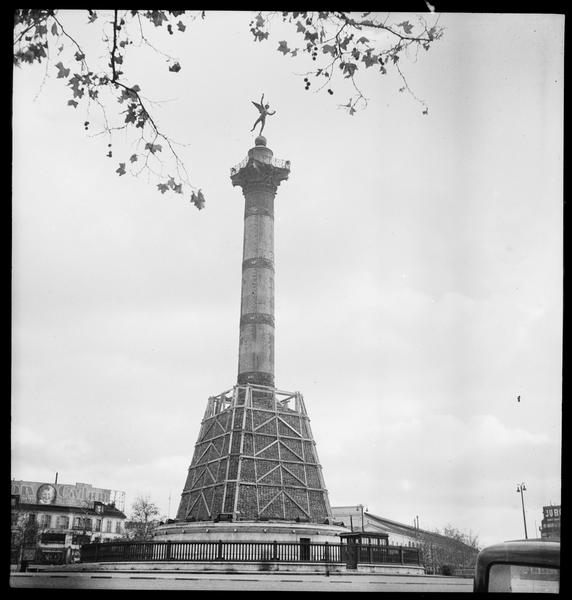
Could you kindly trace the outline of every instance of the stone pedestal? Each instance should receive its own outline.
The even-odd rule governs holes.
[[[305,539],[314,544],[333,543],[340,544],[340,533],[348,533],[348,528],[331,525],[306,523],[286,523],[279,521],[255,522],[239,522],[178,522],[168,525],[160,526],[155,532],[153,541],[192,541],[217,542],[221,540],[228,542],[282,542],[299,543],[301,539]]]

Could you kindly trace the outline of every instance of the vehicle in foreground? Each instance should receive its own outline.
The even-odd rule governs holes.
[[[560,583],[560,542],[537,540],[528,540],[510,541],[493,545],[485,548],[478,553],[475,570],[474,587],[474,592],[559,593]]]

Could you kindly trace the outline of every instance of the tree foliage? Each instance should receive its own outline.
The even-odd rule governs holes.
[[[479,542],[478,535],[474,535],[471,530],[468,533],[460,531],[460,530],[450,524],[447,524],[442,531],[436,528],[435,532],[445,536],[456,540],[461,542],[474,549],[479,550]]]
[[[11,551],[15,552],[18,562],[22,557],[23,548],[35,548],[38,542],[40,535],[40,528],[34,513],[19,513],[16,523],[12,525]]]
[[[134,538],[138,540],[147,540],[152,537],[152,533],[157,524],[157,517],[160,511],[157,505],[152,501],[148,495],[138,495],[132,505],[132,511],[130,517],[131,522],[134,527]]]
[[[39,63],[47,65],[45,78],[51,75],[68,88],[67,106],[75,110],[82,108],[86,115],[83,125],[87,132],[92,128],[89,116],[92,109],[97,108],[101,112],[102,127],[92,135],[105,135],[108,141],[106,157],[113,159],[113,135],[122,130],[133,134],[133,152],[115,165],[115,171],[120,177],[128,172],[136,176],[145,173],[162,194],[171,193],[188,198],[199,210],[205,206],[204,193],[192,184],[177,151],[177,143],[163,132],[152,112],[153,102],[146,97],[139,85],[130,79],[127,66],[128,56],[143,46],[149,46],[167,62],[167,73],[179,73],[184,66],[178,58],[167,55],[151,44],[149,31],[175,37],[186,32],[190,22],[205,19],[205,11],[191,12],[180,10],[85,10],[85,25],[96,29],[104,45],[104,51],[88,51],[79,34],[69,29],[66,10],[44,9],[17,9],[14,18],[14,64],[18,67]],[[420,16],[396,22],[389,14],[328,11],[324,12],[260,12],[251,21],[250,30],[256,43],[269,40],[275,23],[279,19],[297,41],[279,40],[276,50],[288,58],[307,56],[315,66],[302,75],[306,90],[315,83],[316,91],[326,90],[330,96],[334,96],[334,81],[351,83],[351,94],[348,102],[337,105],[352,115],[367,105],[367,99],[360,87],[359,76],[368,69],[382,75],[394,68],[403,83],[400,91],[407,91],[419,102],[424,113],[429,112],[426,104],[414,95],[401,69],[400,60],[403,55],[415,60],[420,50],[428,50],[444,31],[436,23],[429,24]]]
[[[261,42],[269,38],[272,21],[281,16],[283,22],[289,24],[293,28],[299,41],[294,45],[285,40],[279,41],[277,50],[285,56],[296,57],[306,54],[316,63],[315,67],[303,75],[305,88],[309,89],[314,80],[318,92],[326,89],[328,94],[333,95],[334,81],[348,79],[352,85],[352,93],[347,103],[338,105],[352,115],[358,110],[366,107],[368,102],[358,83],[359,75],[370,69],[380,75],[386,75],[391,68],[397,71],[403,84],[398,90],[408,92],[420,103],[424,114],[428,114],[428,106],[413,93],[400,66],[400,58],[405,55],[415,60],[420,50],[428,51],[433,43],[443,36],[443,30],[436,22],[430,25],[423,16],[418,16],[397,22],[391,19],[391,15],[370,12],[354,13],[335,11],[260,13],[250,24],[250,30],[255,40]]]

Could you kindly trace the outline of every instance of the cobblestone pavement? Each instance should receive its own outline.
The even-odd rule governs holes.
[[[444,592],[472,592],[473,580],[452,577],[430,576],[409,576],[354,574],[319,575],[275,573],[271,574],[261,574],[255,573],[241,574],[169,573],[108,573],[12,573],[10,577],[11,588],[94,589],[143,589],[188,590],[309,591]]]

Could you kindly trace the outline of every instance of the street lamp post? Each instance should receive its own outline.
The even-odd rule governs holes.
[[[524,503],[524,499],[523,492],[526,491],[525,483],[521,482],[520,484],[517,484],[517,488],[515,492],[520,493],[521,497],[522,506],[523,518],[525,535],[525,539],[528,539],[527,532],[526,520]]]

